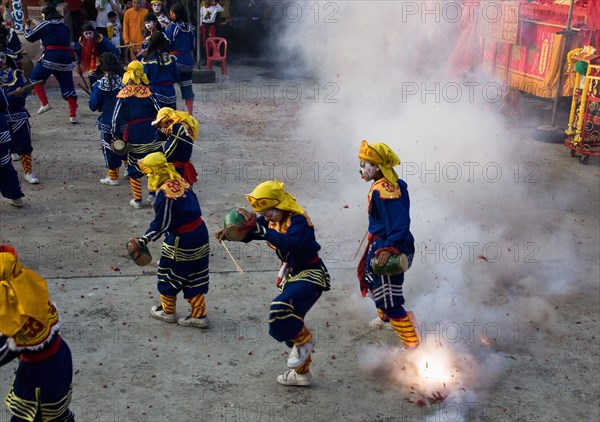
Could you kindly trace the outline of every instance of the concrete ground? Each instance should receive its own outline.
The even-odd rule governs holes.
[[[319,140],[304,141],[294,130],[301,122],[303,107],[315,99],[308,94],[312,81],[291,71],[282,72],[265,65],[241,62],[229,68],[229,79],[213,85],[193,85],[197,98],[195,113],[202,127],[194,160],[201,180],[196,187],[210,233],[219,230],[226,209],[245,204],[243,195],[266,178],[279,177],[311,213],[332,279],[332,291],[325,293],[306,318],[317,339],[312,368],[316,384],[310,388],[287,388],[277,385],[274,378],[285,370],[287,348],[268,337],[268,302],[277,294],[274,284],[278,263],[266,244],[227,244],[245,273],[239,274],[224,249],[211,240],[211,288],[206,300],[212,328],[200,330],[161,323],[149,316],[150,306],[157,304],[155,265],[139,268],[127,257],[123,246],[130,237],[143,234],[154,215],[150,207],[135,211],[128,204],[131,194],[127,181],[114,188],[97,183],[105,174],[94,114],[87,109],[85,93],[80,92],[79,125],[69,125],[66,104],[55,87],[48,91],[53,110],[37,116],[38,99],[28,99],[34,142],[34,171],[42,182],[34,186],[23,183],[26,206],[20,210],[0,202],[0,241],[16,246],[25,265],[45,276],[62,318],[62,332],[74,357],[73,408],[78,421],[316,421],[481,420],[598,421],[600,398],[598,349],[599,215],[599,160],[592,157],[588,166],[580,165],[561,144],[535,142],[528,133],[548,117],[542,101],[525,104],[527,118],[509,121],[504,130],[507,139],[520,144],[518,181],[533,174],[538,183],[528,186],[530,204],[511,202],[510,194],[502,203],[473,201],[472,209],[486,208],[489,217],[513,212],[512,231],[531,230],[535,237],[518,237],[516,256],[508,237],[499,236],[507,260],[489,264],[489,254],[477,250],[459,277],[440,244],[450,246],[446,231],[454,219],[438,221],[430,198],[419,193],[427,184],[411,173],[413,231],[419,245],[434,245],[434,256],[420,249],[406,280],[405,296],[421,325],[422,348],[413,353],[394,351],[399,339],[390,331],[372,331],[366,323],[376,315],[368,300],[359,297],[355,273],[355,252],[366,227],[365,204],[366,186],[358,184],[356,161],[345,161],[346,154],[354,158],[361,135],[357,135],[350,152],[314,157]],[[490,270],[502,273],[508,267],[524,279],[530,274],[576,274],[567,290],[553,291],[541,282],[533,293],[518,280],[508,277],[495,284],[486,297],[468,297]],[[451,356],[437,385],[424,374],[410,376],[408,366],[418,361],[419,354],[441,352]],[[448,297],[441,284],[454,276],[471,280],[456,297]],[[17,361],[0,369],[0,396],[6,396]],[[300,101],[281,100],[287,94],[279,88],[292,82],[306,91]],[[462,184],[474,197],[491,186]],[[439,306],[449,300],[458,305],[442,317]],[[461,314],[461,306],[478,305],[479,315]],[[491,308],[507,310],[504,318],[485,313]],[[559,253],[566,243],[574,245],[574,255]],[[507,316],[517,299],[520,317]],[[177,312],[185,316],[188,306],[180,299]],[[569,234],[559,239],[546,236],[566,229]],[[150,245],[154,258],[159,256],[160,244]],[[9,420],[6,408],[1,406],[0,421]],[[253,94],[273,86],[273,94]],[[560,198],[576,198],[566,207]],[[436,199],[453,202],[445,193]]]

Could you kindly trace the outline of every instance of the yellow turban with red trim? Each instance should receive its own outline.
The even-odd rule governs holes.
[[[172,121],[171,126],[170,124],[169,129],[176,123],[183,124],[187,130],[190,137],[194,140],[197,138],[199,129],[199,122],[192,116],[186,112],[175,110],[169,107],[162,107],[158,112],[156,118],[152,123],[153,127],[157,125],[165,118]]]
[[[274,180],[264,182],[255,187],[251,194],[246,195],[247,200],[254,210],[255,212],[260,213],[269,209],[273,208],[298,214],[306,215],[305,211],[296,201],[295,197],[291,195],[284,190],[284,184],[278,180]]]
[[[398,186],[398,176],[393,168],[401,163],[400,159],[388,145],[380,142],[369,145],[367,141],[363,140],[361,143],[358,158],[362,160],[376,164],[382,172],[386,180],[394,186]]]
[[[0,248],[0,333],[11,338],[20,330],[30,317],[42,324],[48,322],[48,307],[49,295],[46,282],[40,275],[22,266],[13,247],[3,244]]]
[[[129,63],[125,68],[125,72],[122,79],[123,84],[127,84],[130,81],[139,86],[142,81],[146,86],[149,82],[148,78],[144,71],[143,64],[139,61],[136,60]]]
[[[161,152],[157,152],[146,155],[143,159],[137,161],[142,173],[148,177],[148,187],[149,191],[155,191],[167,180],[172,180],[179,181],[183,179],[181,175],[177,171],[172,163],[167,162],[165,155]]]

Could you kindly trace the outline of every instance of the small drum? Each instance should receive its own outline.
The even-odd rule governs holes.
[[[111,147],[114,153],[120,156],[123,156],[127,154],[127,144],[125,141],[118,139],[114,139],[111,143]]]
[[[380,266],[377,262],[377,258],[375,257],[371,260],[371,264],[373,271],[377,274],[386,276],[389,275],[396,275],[401,274],[407,271],[410,267],[408,257],[404,254],[397,255],[393,253],[389,258],[384,266]]]
[[[245,228],[243,224],[247,222],[244,216],[238,212],[236,208],[234,208],[229,210],[225,216],[223,228],[225,237],[231,241],[241,241],[246,235],[250,228]]]
[[[145,266],[152,262],[152,257],[150,252],[147,246],[141,247],[136,239],[130,239],[126,246],[127,252],[132,260],[139,266]]]

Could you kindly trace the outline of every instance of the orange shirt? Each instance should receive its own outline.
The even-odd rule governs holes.
[[[125,44],[133,43],[134,44],[141,44],[144,40],[142,29],[144,26],[144,16],[148,13],[148,9],[142,8],[136,11],[132,7],[125,12],[123,20],[123,38]]]

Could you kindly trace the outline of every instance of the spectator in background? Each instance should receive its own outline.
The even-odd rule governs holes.
[[[163,0],[152,0],[151,3],[152,10],[154,14],[157,18],[159,22],[163,29],[167,29],[166,28],[171,21],[169,17],[164,11],[164,7],[162,1]]]
[[[206,51],[206,39],[210,37],[217,37],[217,14],[224,11],[224,8],[215,0],[205,0],[202,5],[200,12],[200,20],[202,24],[201,29],[201,41],[202,39],[201,51],[204,51],[204,58],[206,59],[207,55],[211,53],[210,51]]]
[[[118,13],[122,13],[122,6],[115,0],[95,0],[95,4],[97,12],[96,27],[96,32],[108,38],[108,34],[107,27],[110,21],[108,16],[109,12],[113,11]]]
[[[110,11],[108,14],[109,21],[106,28],[107,30],[108,38],[112,44],[116,47],[120,46],[121,40],[122,27],[117,14],[115,11]]]
[[[83,16],[83,20],[91,24],[95,29],[97,16],[98,13],[95,6],[95,0],[82,0]],[[73,39],[77,40],[79,37]],[[81,32],[78,33],[81,34]]]
[[[69,22],[65,22],[69,28],[72,36],[72,41],[78,40],[81,35],[81,28],[83,24],[82,0],[64,0],[65,3],[67,3],[70,14],[68,21]]]
[[[140,0],[132,0],[132,7],[125,11],[123,22],[123,38],[124,44],[131,44],[130,53],[131,60],[136,60],[134,48],[136,44],[139,48],[144,40],[144,36],[142,30],[144,27],[144,18],[148,11],[148,10],[140,7]]]

